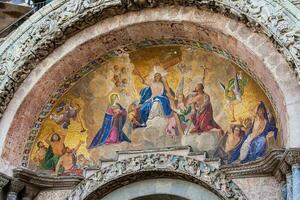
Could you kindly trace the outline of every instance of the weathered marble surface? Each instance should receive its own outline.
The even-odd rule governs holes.
[[[286,199],[289,200],[293,200],[293,187],[292,174],[287,174],[286,177],[287,190],[287,194]]]
[[[70,193],[72,191],[68,190],[49,190],[47,191],[41,191],[35,199],[36,200],[62,200],[66,198]]]
[[[293,200],[297,200],[300,199],[300,164],[296,164],[292,166],[292,170],[293,186]]]
[[[281,198],[281,185],[272,177],[255,177],[257,178],[253,178],[235,179],[233,180],[241,189],[249,200],[280,200]]]

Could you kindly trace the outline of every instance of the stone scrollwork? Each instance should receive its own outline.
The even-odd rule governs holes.
[[[62,0],[60,1],[54,1],[39,11],[26,22],[1,45],[0,50],[0,118],[1,118],[16,89],[36,66],[39,62],[70,37],[86,27],[90,26],[103,19],[128,12],[157,7],[176,5],[202,7],[208,7],[218,12],[232,16],[235,16],[248,24],[264,32],[275,40],[279,49],[286,57],[296,72],[300,74],[300,24],[294,12],[294,8],[289,10],[281,4],[281,1],[253,0],[208,0],[204,1],[196,0],[125,0]]]
[[[126,176],[133,177],[137,174],[149,173],[150,172],[154,174],[155,172],[160,173],[168,172],[179,175],[177,177],[187,177],[188,180],[195,179],[196,182],[206,186],[206,187],[214,192],[223,199],[234,199],[243,200],[247,198],[245,196],[235,183],[226,178],[225,174],[202,161],[195,160],[191,158],[182,156],[161,154],[147,154],[115,162],[115,163],[98,171],[94,174],[80,183],[76,187],[68,198],[68,200],[91,199],[94,197],[97,190],[102,191],[98,194],[97,198],[102,198],[99,195],[104,195],[110,192],[107,184],[114,182],[119,187],[125,184],[129,184],[129,178],[124,178],[126,179],[124,183],[122,183],[121,179]]]

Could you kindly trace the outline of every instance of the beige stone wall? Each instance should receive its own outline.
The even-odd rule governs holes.
[[[36,200],[62,200],[64,199],[70,194],[71,190],[44,190],[39,193],[35,199]]]
[[[280,200],[281,198],[281,185],[272,177],[256,177],[252,178],[234,179],[234,181],[240,188],[244,193],[249,200]]]

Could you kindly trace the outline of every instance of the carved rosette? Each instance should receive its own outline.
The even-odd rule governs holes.
[[[78,0],[62,0],[57,2],[55,1],[41,10],[31,18],[30,22],[23,25],[9,38],[4,42],[0,48],[0,87],[0,118],[1,118],[16,89],[35,67],[37,63],[43,59],[71,36],[86,27],[90,26],[103,19],[131,11],[141,10],[145,8],[151,8],[171,5],[194,6],[199,8],[204,7],[208,7],[217,12],[235,16],[243,21],[247,20],[249,25],[261,30],[274,39],[276,43],[291,64],[293,68],[299,75],[300,71],[300,24],[298,19],[288,10],[278,2],[269,3],[269,1],[263,0],[221,0],[217,1],[213,0],[202,1],[198,0],[184,0],[180,1],[174,0]]]
[[[178,175],[179,177],[183,175],[193,178],[205,185],[224,199],[237,199],[242,200],[247,198],[245,196],[235,183],[230,180],[220,171],[202,161],[195,160],[191,158],[181,156],[160,154],[150,154],[148,155],[144,155],[119,161],[111,165],[100,170],[88,178],[84,180],[78,185],[67,199],[69,200],[78,199],[89,199],[89,197],[94,196],[97,190],[101,191],[101,193],[105,193],[105,185],[112,182],[117,181],[123,177],[129,175],[132,177],[135,173],[152,172],[171,172]]]

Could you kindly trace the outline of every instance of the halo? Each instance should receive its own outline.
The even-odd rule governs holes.
[[[109,93],[109,98],[108,98],[110,106],[111,104],[112,106],[113,102],[112,97],[116,95],[120,100],[120,96],[119,93],[111,93],[110,95]]]
[[[148,75],[149,80],[154,80],[154,75],[158,73],[160,73],[162,76],[163,77],[167,75],[167,71],[160,66],[156,65],[152,71],[149,75],[149,77]]]

